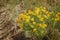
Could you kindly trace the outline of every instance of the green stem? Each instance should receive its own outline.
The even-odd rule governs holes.
[[[53,33],[54,31],[54,30],[56,22],[54,22],[53,25]]]

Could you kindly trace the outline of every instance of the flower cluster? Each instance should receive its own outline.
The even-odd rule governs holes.
[[[60,15],[59,11],[56,15],[55,20],[56,21],[60,21]]]
[[[47,26],[48,26],[48,21],[49,23],[53,21],[55,22],[60,21],[60,13],[58,12],[59,13],[55,13],[52,11],[53,12],[46,11],[48,10],[44,7],[40,6],[41,7],[35,7],[35,9],[33,10],[28,10],[24,13],[20,13],[20,14],[17,20],[15,21],[20,24],[20,28],[24,30],[27,30],[37,34],[37,35],[39,34],[43,34],[47,31],[45,31]],[[52,24],[53,24],[53,23],[52,22]]]

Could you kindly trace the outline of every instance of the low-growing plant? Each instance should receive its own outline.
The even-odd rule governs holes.
[[[47,33],[47,27],[52,27],[52,28],[54,32],[55,25],[58,25],[56,23],[60,21],[60,13],[58,12],[59,13],[54,13],[52,10],[51,12],[47,11],[48,10],[44,7],[40,6],[41,7],[35,7],[35,9],[33,10],[27,10],[26,12],[22,13],[21,12],[19,16],[16,21],[16,22],[20,24],[20,29],[31,32],[32,34],[39,38],[43,36]],[[39,39],[38,38],[38,40],[39,40]]]

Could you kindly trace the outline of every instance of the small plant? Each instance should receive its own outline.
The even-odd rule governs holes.
[[[40,6],[41,7],[35,7],[35,9],[33,10],[27,10],[26,12],[22,13],[21,12],[17,20],[15,21],[20,24],[20,29],[27,31],[29,31],[34,35],[38,37],[44,36],[46,34],[47,30],[46,28],[50,26],[50,24],[53,29],[54,29],[54,28],[56,24],[56,22],[60,21],[60,15],[59,17],[60,13],[58,12],[59,13],[55,13],[52,11],[53,12],[46,11],[48,10],[44,7]]]

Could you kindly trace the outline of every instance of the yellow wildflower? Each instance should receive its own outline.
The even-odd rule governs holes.
[[[39,12],[39,8],[37,7],[36,6],[34,11],[37,15]]]
[[[47,8],[43,7],[44,10],[47,10],[45,9]]]
[[[27,19],[30,19],[30,16],[27,16]]]
[[[53,11],[48,13],[51,14],[49,15],[53,14]]]
[[[44,18],[48,19],[47,15],[44,15]]]
[[[38,24],[39,28],[42,24]]]
[[[33,24],[36,24],[36,22],[33,22]]]
[[[33,10],[28,10],[28,13],[31,13],[32,11]]]
[[[34,26],[32,25],[29,26],[32,28],[34,28]]]
[[[41,10],[43,7],[44,6],[40,6]]]
[[[41,33],[41,35],[45,32],[42,30]]]
[[[38,15],[37,18],[41,18],[41,15]]]
[[[23,25],[21,23],[20,25],[20,29],[23,29]]]
[[[50,14],[47,14],[47,17],[50,17]]]
[[[47,11],[44,9],[41,10],[46,13]]]
[[[56,18],[60,18],[60,17],[57,13],[56,16]]]
[[[46,14],[48,14],[48,11],[46,11]]]
[[[24,14],[20,14],[19,17],[22,18],[24,17]]]
[[[19,16],[23,16],[25,14],[21,13],[20,14]]]
[[[28,19],[26,19],[25,22],[28,23],[31,21]]]
[[[31,21],[34,21],[34,18],[31,18]]]
[[[38,30],[35,28],[34,27],[33,32],[36,32]]]
[[[59,21],[59,17],[54,19],[56,20],[54,21]]]
[[[33,13],[32,15],[36,16],[37,15]]]
[[[23,18],[27,19],[29,17],[26,15],[24,15]]]
[[[41,18],[38,20],[43,21],[44,21],[44,18]]]
[[[48,27],[47,26],[46,24],[39,24],[39,27],[44,28]]]
[[[60,15],[59,11],[57,14]]]
[[[51,19],[54,20],[54,18]]]
[[[47,27],[47,24],[43,24],[43,28]]]

